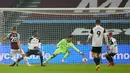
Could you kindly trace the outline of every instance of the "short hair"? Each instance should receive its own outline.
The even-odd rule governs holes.
[[[111,32],[109,32],[109,35],[112,36],[114,34]]]
[[[14,27],[13,26],[12,31],[16,31],[16,27]]]
[[[34,30],[32,34],[35,35],[33,34],[37,33],[37,30]]]
[[[96,21],[96,24],[100,24],[100,20],[98,18]]]
[[[70,35],[69,34],[68,38],[72,38],[74,36]]]

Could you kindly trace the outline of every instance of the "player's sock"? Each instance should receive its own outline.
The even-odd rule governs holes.
[[[16,57],[11,57],[11,58],[14,62],[18,61],[14,58]]]
[[[26,63],[26,64],[30,64],[29,63],[26,56],[23,58]]]
[[[109,62],[110,64],[111,61],[109,56],[106,56],[106,58]]]
[[[17,62],[19,62],[24,58],[22,57],[18,59]]]
[[[11,63],[10,66],[14,66],[16,63],[15,61],[12,65]]]
[[[15,62],[9,66],[14,66],[15,65],[17,60],[16,61],[15,57],[11,57],[11,59]]]
[[[46,61],[44,61],[44,65],[46,63],[53,58],[55,57],[53,55],[49,57],[49,59],[48,57]]]
[[[43,56],[40,56],[40,61],[42,66],[44,64],[42,63],[43,61]]]
[[[110,62],[114,63],[113,62],[113,58],[111,57],[110,57]]]
[[[97,58],[97,65],[101,64],[100,63],[100,58]]]
[[[98,64],[98,60],[95,56],[94,61],[97,66]]]
[[[28,61],[26,56],[23,58],[26,63],[27,66],[32,66]]]

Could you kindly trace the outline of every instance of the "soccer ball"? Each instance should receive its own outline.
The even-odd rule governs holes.
[[[87,62],[88,61],[87,58],[83,58],[82,61],[83,62]]]

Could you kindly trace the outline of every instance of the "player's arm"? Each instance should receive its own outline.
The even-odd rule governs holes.
[[[39,48],[41,48],[41,40],[39,39],[38,49]]]
[[[104,32],[104,37],[106,45],[106,48],[109,49],[108,46],[108,39],[107,34],[105,28],[103,32]]]
[[[28,43],[29,46],[31,44],[31,40],[34,38],[30,37],[32,38],[29,38]]]
[[[117,47],[117,44],[116,39],[111,40],[113,41],[114,48],[115,47]]]
[[[20,53],[24,54],[23,53],[21,46],[20,39],[20,35],[18,33],[17,39],[17,43],[19,50],[20,48]]]
[[[70,46],[76,51],[82,55],[85,56],[85,54],[80,51],[80,50],[75,47],[73,43],[71,43]]]
[[[2,39],[2,41],[6,41],[7,37],[5,36],[3,36]]]
[[[31,45],[31,40],[34,38],[30,37],[32,38],[29,38],[28,43],[28,47],[29,45],[28,50],[29,52],[30,48],[29,48]]]
[[[7,35],[2,37],[2,41],[5,41],[9,38],[10,34],[11,33],[7,34]]]
[[[18,38],[17,40],[18,48],[19,48],[21,53],[22,53],[21,50],[22,49],[20,44],[20,40]]]
[[[63,39],[57,44],[57,49],[64,41],[65,43],[65,39]]]
[[[93,35],[93,30],[91,28],[91,30],[88,37],[87,41],[88,43],[90,39],[91,39]]]

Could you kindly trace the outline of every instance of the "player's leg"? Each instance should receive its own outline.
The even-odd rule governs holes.
[[[93,47],[92,50],[92,56],[94,59],[94,61],[96,65],[96,70],[98,71],[100,68],[100,59],[101,47]]]
[[[39,55],[40,57],[41,66],[43,66],[43,58],[42,53],[38,50],[34,50],[34,55]]]
[[[112,66],[114,66],[113,58],[115,54],[116,53],[111,53],[109,54],[108,54],[110,58],[111,67]]]
[[[109,63],[108,66],[111,66],[111,62],[110,57],[108,53],[107,53],[103,56],[105,56]]]
[[[113,65],[114,67],[113,58],[114,54],[112,53],[107,53],[103,56],[105,56],[109,63],[108,66],[112,66]]]
[[[101,54],[101,47],[96,47],[96,57],[97,61],[96,70],[98,71],[100,68],[100,60],[101,56],[100,58]]]
[[[29,50],[26,54],[22,53],[21,55],[23,56],[17,60],[17,63],[24,59],[27,65],[30,66],[31,66],[28,61],[27,58],[27,56],[28,58],[31,54]]]
[[[17,60],[16,59],[15,57],[17,53],[16,50],[12,50],[11,48],[10,58],[15,62],[9,66],[14,66],[15,65]]]
[[[59,54],[54,54],[48,58],[46,58],[48,59],[43,62],[44,65],[50,60],[57,56]]]
[[[27,51],[29,52],[26,52],[25,56],[28,57],[31,55],[31,50]],[[19,62],[25,58],[23,56],[17,60]]]
[[[97,65],[97,60],[96,53],[94,52],[92,52],[92,56],[96,65]]]
[[[22,53],[20,53],[20,51],[17,52],[20,54],[21,54],[23,58],[27,66],[31,66],[28,61],[27,58],[28,54],[25,55],[22,49]]]
[[[70,52],[68,49],[64,55],[63,60],[62,58],[62,63],[64,63],[64,60],[69,56]]]
[[[97,58],[96,48],[94,47],[92,47],[92,56],[97,67],[98,63]]]
[[[97,61],[96,70],[99,70],[100,66],[100,53],[95,54],[97,55],[97,59],[96,57]]]
[[[50,60],[57,56],[59,53],[60,55],[60,50],[58,49],[57,48],[53,55],[48,58],[46,58],[48,59],[43,62],[44,65]]]

